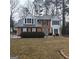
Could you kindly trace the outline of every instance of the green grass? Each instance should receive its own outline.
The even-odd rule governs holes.
[[[63,49],[67,49],[67,53],[68,51],[69,46],[68,48],[69,44],[69,42],[68,37],[54,37],[56,38],[52,37],[48,37],[50,38],[31,38],[17,39],[11,39],[11,50],[10,48],[11,54],[10,52],[11,56],[19,56],[20,59],[64,59],[62,56],[57,53],[57,50]]]

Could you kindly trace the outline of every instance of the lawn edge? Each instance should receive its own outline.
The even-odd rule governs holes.
[[[69,59],[69,57],[64,54],[63,49],[59,50],[58,49],[58,53],[66,59]]]

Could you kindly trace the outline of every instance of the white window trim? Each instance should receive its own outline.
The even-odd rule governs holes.
[[[57,22],[59,22],[59,24],[53,24],[54,21],[52,21],[52,25],[60,25],[60,23],[58,20]]]
[[[31,19],[31,23],[27,23],[28,18],[27,20],[26,18],[26,24],[32,24],[32,19],[30,18]]]
[[[27,28],[23,28],[23,32],[27,32]]]
[[[32,28],[32,32],[36,32],[36,28]]]
[[[31,23],[27,23],[27,19],[26,18],[26,23],[25,24],[35,24],[35,21],[34,19],[33,21],[34,23],[32,23],[32,20],[30,17],[31,21]]]

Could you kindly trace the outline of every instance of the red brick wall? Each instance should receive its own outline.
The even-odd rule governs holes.
[[[50,33],[50,25],[51,25],[50,21],[48,21],[48,30]]]
[[[50,32],[50,30],[51,24],[49,20],[46,20],[47,25],[43,24],[43,21],[42,24],[42,31],[44,31],[44,30],[45,25],[48,29],[49,34]]]

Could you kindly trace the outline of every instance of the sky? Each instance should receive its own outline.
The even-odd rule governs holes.
[[[33,2],[35,0],[19,0],[21,5],[24,5],[24,3],[30,1],[28,2]]]

